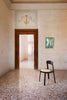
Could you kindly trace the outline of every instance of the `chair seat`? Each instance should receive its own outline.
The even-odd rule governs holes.
[[[54,70],[48,69],[42,69],[39,71],[46,72],[52,72]]]

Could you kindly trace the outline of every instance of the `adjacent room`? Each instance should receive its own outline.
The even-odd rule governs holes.
[[[0,0],[0,100],[67,100],[67,0]]]
[[[19,41],[20,45],[19,43],[20,47],[19,46],[20,50],[19,54],[20,52],[20,59],[19,57],[20,61],[20,66],[19,64],[20,68],[30,68],[34,69],[34,35],[20,35],[19,39],[20,43]]]

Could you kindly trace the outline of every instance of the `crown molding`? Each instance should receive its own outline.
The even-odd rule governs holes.
[[[61,0],[57,1],[52,1],[54,0],[50,1],[45,0],[47,1],[39,1],[41,0],[37,1],[30,1],[32,0],[26,1],[19,1],[21,0],[17,1],[10,0],[11,2],[11,3],[15,4],[18,3],[16,4],[20,3],[24,4],[23,3],[31,4],[29,3],[67,3],[67,1],[59,1]]]
[[[67,3],[61,4],[63,3],[55,4],[51,4],[47,3],[49,4],[31,4],[33,5],[29,4],[12,4],[10,9],[15,10],[22,10],[20,9],[25,10],[26,9],[27,10],[31,10],[29,9],[34,10],[67,10]]]
[[[17,10],[17,9],[20,10],[20,9],[23,9],[24,10],[25,9],[29,10],[30,8],[31,10],[43,10],[43,9],[48,10],[49,8],[50,10],[54,9],[54,10],[67,10],[67,3],[55,3],[55,2],[54,3],[43,3],[43,2],[41,3],[41,2],[38,3],[38,2],[35,1],[35,2],[31,3],[33,1],[27,3],[27,2],[24,3],[23,1],[22,3],[19,1],[20,3],[17,2],[15,3],[15,2],[13,2],[13,0],[4,0],[5,3],[5,2],[9,9],[12,9],[12,10]],[[32,6],[31,6],[32,3]],[[36,2],[36,3],[35,2]]]

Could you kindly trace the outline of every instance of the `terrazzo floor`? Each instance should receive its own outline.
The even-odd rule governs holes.
[[[20,63],[20,68],[29,68],[34,69],[34,60],[25,60],[21,62]]]
[[[39,81],[39,71],[37,70],[30,69],[26,69],[20,68],[22,69],[18,70],[11,71],[7,73],[3,76],[0,79],[0,100],[67,100],[67,71],[55,71],[56,79],[56,83],[54,83],[53,76],[53,74],[50,74],[50,79],[46,79],[46,86],[42,85],[44,84],[43,80],[44,82],[44,75],[42,74],[40,83]]]

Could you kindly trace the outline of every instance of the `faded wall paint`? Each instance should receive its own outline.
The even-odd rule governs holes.
[[[14,61],[15,63],[14,57],[14,53],[15,55],[14,50],[14,43],[15,45],[14,41],[15,39],[14,34],[15,36],[14,31],[15,27],[14,26],[14,21],[16,21],[12,19],[14,19],[14,11],[9,10],[7,6],[3,0],[0,0],[0,76],[4,74],[10,70],[10,69],[14,69]]]
[[[33,28],[37,28],[37,11],[35,10],[30,11],[32,10],[18,10],[16,11],[15,12],[15,28],[20,29],[26,29],[24,28],[28,29],[31,28],[29,29]]]
[[[0,0],[0,76],[7,72],[10,68],[9,67],[8,57],[9,47],[9,10],[5,4],[3,0]]]
[[[45,63],[47,59],[54,61],[55,69],[67,69],[67,10],[40,10],[42,11],[38,11],[38,21],[39,37],[39,50],[38,48],[39,52],[39,69],[42,68],[43,68],[47,65]],[[54,47],[53,49],[49,49],[45,48],[45,37],[54,37]]]

